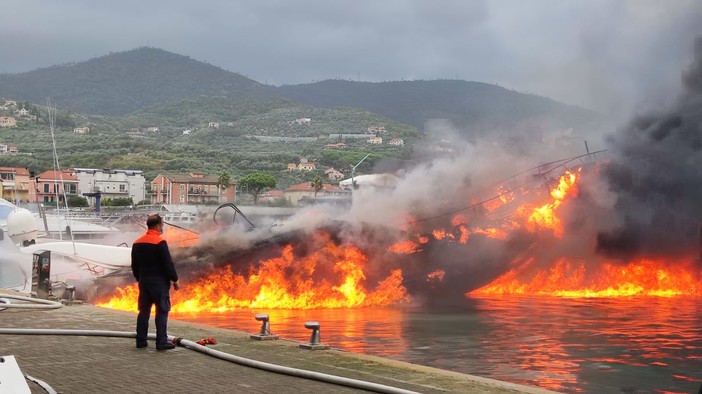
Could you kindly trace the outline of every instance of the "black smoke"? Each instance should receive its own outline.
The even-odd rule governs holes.
[[[702,37],[695,42],[694,60],[689,68],[682,76],[683,91],[669,108],[661,109],[636,116],[627,126],[607,138],[612,159],[604,172],[611,192],[616,194],[614,214],[619,222],[612,228],[599,232],[597,239],[597,250],[604,255],[623,258],[638,256],[664,255],[669,256],[688,252],[698,244],[698,230],[702,220]]]

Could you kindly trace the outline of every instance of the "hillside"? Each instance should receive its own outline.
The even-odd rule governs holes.
[[[73,64],[60,65],[19,74],[0,74],[0,97],[43,103],[48,96],[62,108],[69,111],[88,114],[115,115],[129,114],[157,104],[202,95],[231,97],[246,100],[267,99],[277,95],[270,88],[235,73],[179,55],[155,48],[143,47],[129,51],[116,53]]]
[[[329,108],[336,107],[349,107],[360,108],[421,129],[425,126],[425,121],[433,119],[447,119],[458,128],[469,134],[479,133],[496,128],[512,128],[521,123],[526,122],[533,124],[546,123],[557,128],[567,128],[586,129],[598,121],[598,115],[592,111],[578,107],[566,105],[544,97],[520,93],[490,84],[457,80],[401,81],[376,83],[339,80],[327,80],[315,83],[283,86],[276,89],[282,95],[298,102],[313,106]]]
[[[57,149],[62,168],[80,167],[97,168],[127,168],[144,170],[148,179],[163,171],[182,172],[197,170],[219,175],[224,169],[236,178],[254,171],[266,171],[275,175],[282,186],[311,180],[316,176],[325,177],[324,166],[332,166],[345,172],[367,154],[372,154],[358,170],[369,172],[376,161],[388,158],[404,160],[409,159],[413,143],[421,137],[419,130],[363,110],[346,108],[329,109],[309,107],[284,99],[248,101],[225,97],[200,96],[175,102],[163,103],[127,116],[69,114],[59,108],[56,132]],[[21,118],[15,128],[0,128],[0,142],[17,147],[22,155],[0,155],[0,166],[25,167],[37,173],[52,167],[52,145],[45,107],[23,102],[37,116],[37,120]],[[332,133],[364,133],[369,126],[383,126],[387,131],[386,138],[403,138],[408,144],[404,147],[378,146],[368,144],[365,139],[347,141],[347,150],[325,150],[325,144],[340,142],[329,138]],[[287,170],[288,163],[298,163],[302,156],[319,165],[318,170],[310,172],[291,172]],[[89,134],[75,134],[73,127],[89,127]],[[302,118],[310,119],[310,123],[298,124],[293,121]],[[148,132],[149,127],[158,127],[158,132]],[[6,111],[0,111],[0,115],[7,115]]]
[[[51,168],[52,154],[46,109],[41,107],[48,96],[58,108],[56,138],[62,167],[134,168],[146,171],[147,177],[162,171],[198,170],[217,175],[224,170],[235,176],[259,170],[275,173],[284,185],[324,175],[324,166],[332,166],[346,173],[366,155],[371,154],[357,170],[366,173],[386,158],[407,164],[416,161],[423,130],[427,119],[446,119],[468,137],[483,134],[494,136],[505,148],[520,152],[551,150],[560,157],[572,149],[583,149],[578,133],[597,123],[597,115],[585,109],[565,105],[546,98],[519,93],[484,83],[445,80],[366,83],[339,80],[276,88],[263,85],[239,75],[187,57],[152,48],[140,48],[130,51],[111,54],[79,63],[55,66],[25,73],[0,75],[0,98],[16,100],[34,116],[18,119],[17,128],[0,128],[0,143],[18,147],[23,154],[0,156],[0,165],[27,167],[36,172]],[[370,127],[383,128],[383,145],[368,144],[366,138],[343,141],[329,134],[366,132]],[[319,171],[304,174],[287,171],[287,165],[298,161],[302,156],[320,165]],[[386,142],[394,138],[403,138],[404,146],[390,146]],[[90,127],[90,134],[74,134],[73,127]],[[325,147],[339,142],[347,144],[343,149]],[[0,115],[13,115],[12,109],[4,109]],[[158,132],[147,132],[157,126]]]

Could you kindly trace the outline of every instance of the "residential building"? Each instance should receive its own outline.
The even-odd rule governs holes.
[[[291,122],[292,124],[303,125],[307,125],[311,123],[311,118],[298,118]]]
[[[158,132],[159,130],[159,128],[157,127],[148,127],[147,130],[149,132]]]
[[[294,163],[288,163],[287,168],[288,171],[298,170],[298,166]]]
[[[74,133],[79,134],[86,134],[90,132],[90,128],[88,127],[78,127],[73,129]]]
[[[25,117],[29,116],[29,111],[23,107],[17,112],[20,117]]]
[[[14,117],[6,116],[0,116],[0,127],[15,127],[16,125],[16,120]]]
[[[68,197],[81,195],[78,186],[78,181],[76,176],[72,170],[68,170],[56,171],[50,170],[42,173],[35,177],[34,182],[34,201],[47,203],[54,202],[64,202],[64,194]]]
[[[334,149],[345,149],[347,146],[347,144],[343,143],[337,143],[335,144],[327,144],[326,143],[325,148]]]
[[[190,204],[231,202],[235,201],[236,182],[231,179],[229,187],[225,190],[220,190],[218,176],[208,175],[198,172],[191,172],[187,174],[159,174],[151,183],[151,195],[150,199],[152,204]]]
[[[292,205],[296,206],[300,205],[300,201],[304,198],[312,198],[324,196],[334,196],[343,193],[342,189],[337,186],[329,184],[323,184],[323,188],[315,194],[314,188],[312,186],[310,181],[290,186],[284,190],[284,196]]]
[[[387,133],[387,131],[385,127],[383,126],[371,126],[367,128],[367,132],[372,134],[381,133]]]
[[[283,198],[284,198],[285,195],[283,191],[277,189],[273,189],[262,193],[259,197],[258,200],[259,203],[275,203],[278,199]]]
[[[325,176],[326,174],[329,180],[336,181],[344,178],[344,174],[337,170],[332,167],[326,170],[325,171]]]
[[[74,173],[78,181],[78,190],[82,193],[86,193],[101,192],[101,199],[131,198],[134,203],[138,203],[146,198],[145,188],[146,184],[142,170],[106,169],[74,168]],[[93,201],[91,197],[87,200]]]
[[[0,196],[8,201],[19,202],[29,202],[30,182],[29,170],[27,168],[5,167],[0,167],[0,179],[2,182],[2,188],[0,188]]]
[[[375,134],[370,133],[333,133],[329,134],[329,139],[363,139],[368,138],[375,137]]]
[[[8,153],[8,145],[0,143],[0,154],[4,154]]]
[[[190,135],[192,131],[191,129],[186,129],[182,131],[182,135]]]
[[[404,142],[403,139],[399,138],[393,138],[389,141],[389,145],[398,146],[404,146]]]
[[[9,146],[8,149],[7,153],[14,154],[18,153],[18,148],[14,146]]]
[[[375,136],[368,139],[367,142],[371,144],[375,144],[382,145],[383,141],[384,140],[380,137]]]
[[[220,123],[218,122],[209,122],[208,127],[211,128],[219,128]]]
[[[298,167],[299,170],[302,171],[312,171],[316,169],[316,167],[315,163],[300,163]]]

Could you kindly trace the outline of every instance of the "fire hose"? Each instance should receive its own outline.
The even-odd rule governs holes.
[[[215,350],[186,339],[169,335],[168,340],[180,346],[211,356],[245,366],[279,374],[308,379],[343,386],[381,393],[396,394],[417,394],[416,392],[399,388],[350,378],[278,365],[246,358]],[[114,337],[125,338],[136,338],[136,333],[132,332],[97,330],[55,329],[32,329],[10,328],[0,328],[0,334],[11,335],[55,335],[78,336]],[[155,334],[148,334],[148,339],[155,340]]]
[[[59,302],[48,300],[14,295],[4,294],[0,296],[0,311],[7,309],[57,309],[62,307],[63,305]],[[21,303],[12,303],[11,300],[26,301]]]

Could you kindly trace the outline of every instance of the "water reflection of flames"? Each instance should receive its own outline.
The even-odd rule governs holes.
[[[229,265],[212,272],[191,283],[185,284],[180,291],[172,292],[172,312],[225,311],[240,308],[273,308],[296,309],[369,307],[390,305],[410,300],[402,283],[402,270],[391,270],[388,276],[374,284],[367,283],[366,276],[367,258],[357,247],[337,245],[327,237],[325,246],[302,257],[296,257],[292,245],[283,246],[281,256],[261,262],[257,268],[251,268],[247,274],[234,273]],[[136,310],[138,290],[135,285],[119,289],[119,295],[99,305],[116,309]],[[366,288],[370,285],[375,285],[371,291]]]
[[[479,295],[500,294],[529,294],[552,295],[564,297],[606,297],[629,296],[661,296],[698,295],[700,291],[700,281],[690,272],[695,272],[695,263],[694,258],[668,265],[666,261],[644,260],[622,264],[603,262],[596,265],[588,262],[562,259],[546,268],[537,269],[535,261],[532,257],[524,262],[520,266],[509,271],[488,285],[470,293]]]

